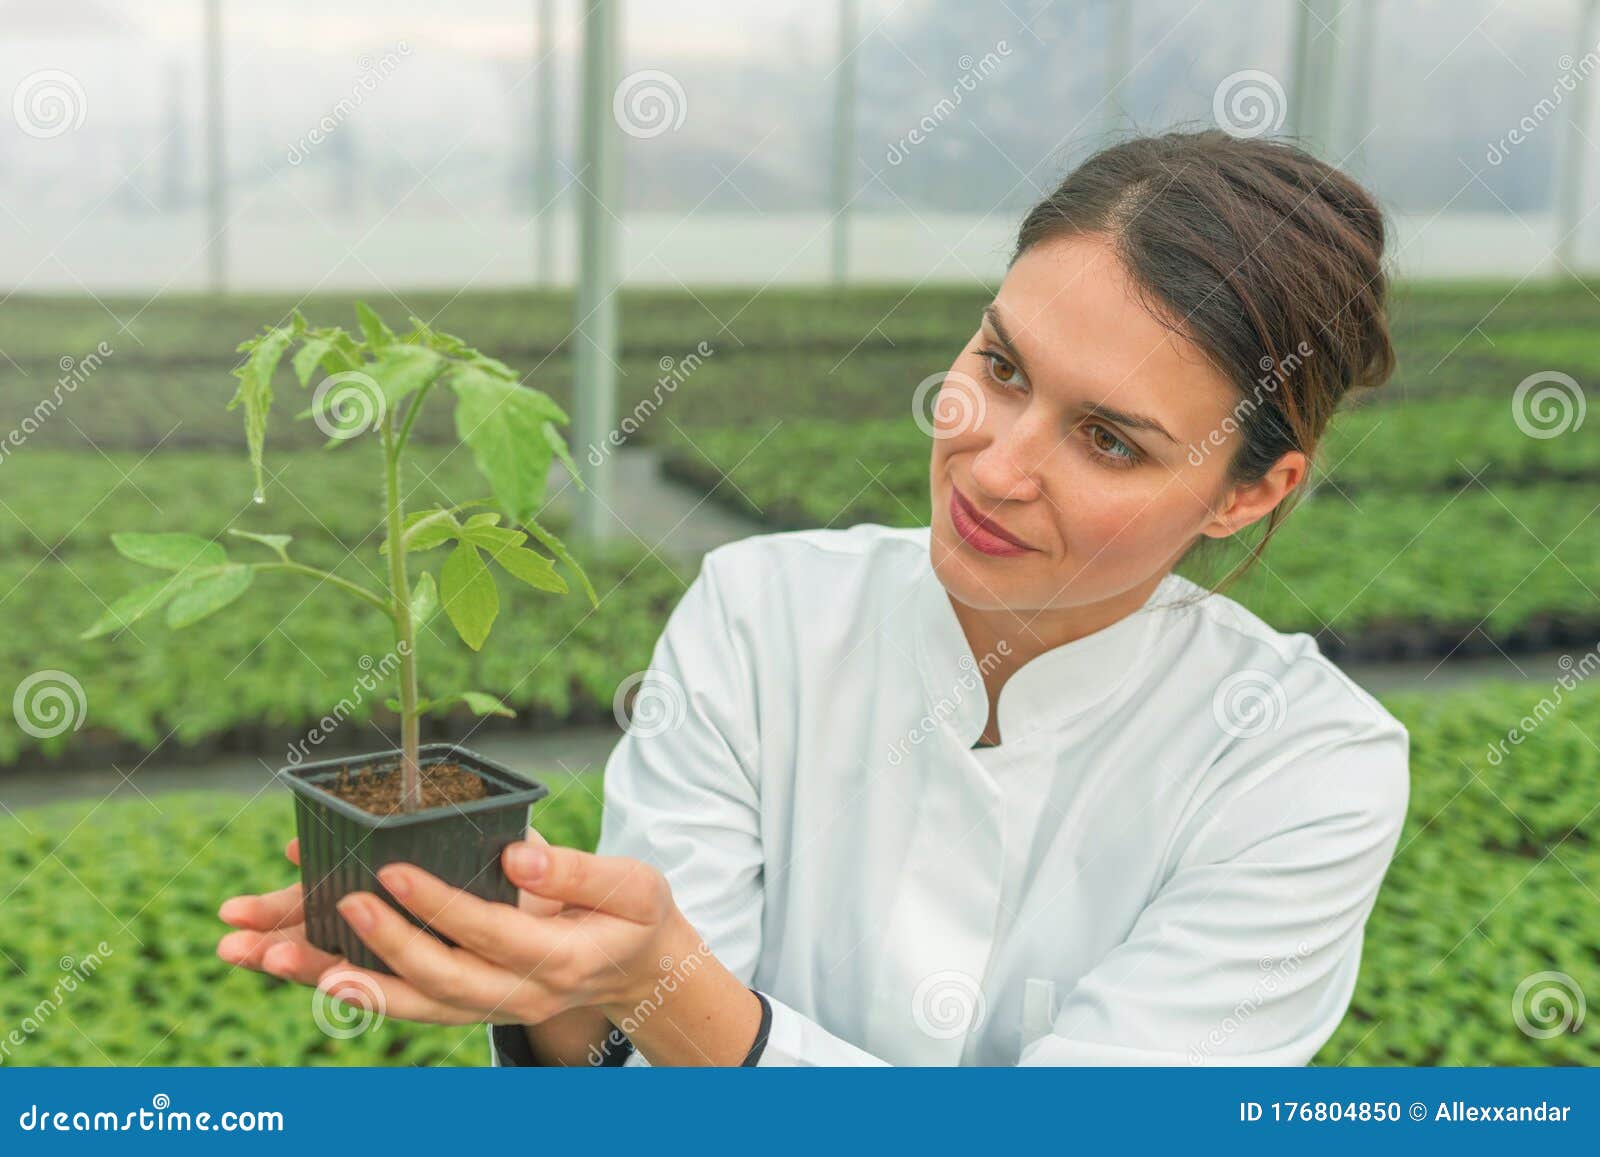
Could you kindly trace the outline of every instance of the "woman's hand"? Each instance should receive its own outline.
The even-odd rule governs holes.
[[[366,944],[397,973],[393,977],[354,967],[341,957],[315,948],[306,940],[300,884],[264,895],[232,897],[218,911],[223,920],[242,930],[223,936],[216,951],[225,960],[314,986],[348,1003],[369,1008],[376,999],[386,1016],[437,1023],[515,1023],[535,1025],[575,1008],[596,1006],[626,1017],[682,965],[692,968],[705,949],[676,908],[661,873],[637,861],[551,847],[530,830],[529,840],[508,847],[501,860],[508,877],[519,888],[519,906],[486,901],[450,886],[412,864],[390,864],[377,873],[385,888],[416,916],[460,945],[449,948],[371,893],[354,893],[340,902],[339,911]],[[298,864],[298,841],[291,841],[286,854]]]

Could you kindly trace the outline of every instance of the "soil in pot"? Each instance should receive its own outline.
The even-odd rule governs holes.
[[[389,815],[402,813],[403,776],[399,767],[367,767],[355,769],[342,768],[334,780],[324,785],[324,790],[374,815]],[[485,783],[478,774],[454,762],[444,762],[420,767],[422,809],[463,803],[486,798],[488,793]]]

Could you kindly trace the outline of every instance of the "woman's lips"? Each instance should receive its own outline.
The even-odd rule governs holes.
[[[987,555],[999,557],[1015,556],[1031,552],[1032,548],[1023,543],[977,511],[952,484],[951,492],[950,515],[954,528],[963,540],[975,549]]]

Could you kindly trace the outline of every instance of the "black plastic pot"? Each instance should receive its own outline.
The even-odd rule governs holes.
[[[346,957],[355,965],[388,974],[393,971],[372,953],[337,912],[335,904],[349,892],[368,891],[385,899],[420,927],[426,927],[389,896],[376,877],[377,869],[397,860],[415,864],[450,884],[487,900],[516,903],[517,889],[504,875],[499,858],[507,845],[525,838],[529,805],[549,794],[545,786],[453,743],[421,746],[418,759],[423,767],[451,761],[481,776],[488,788],[488,797],[465,803],[383,816],[364,811],[323,789],[343,770],[380,769],[397,765],[402,753],[396,750],[282,768],[278,773],[294,792],[307,936],[314,946]]]

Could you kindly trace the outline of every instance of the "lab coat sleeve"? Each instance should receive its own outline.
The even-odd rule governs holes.
[[[736,633],[724,608],[719,569],[725,551],[713,551],[669,618],[635,693],[630,727],[614,749],[606,767],[599,855],[632,857],[655,866],[666,875],[676,903],[718,960],[748,984],[759,956],[763,907],[763,860],[757,775],[757,731],[754,679],[746,638]]]
[[[759,818],[755,676],[746,628],[734,625],[725,608],[721,574],[730,563],[727,548],[707,554],[700,573],[672,612],[636,689],[629,729],[613,750],[606,767],[599,855],[631,857],[655,866],[666,875],[677,904],[713,956],[748,985],[753,978],[760,950],[763,906],[763,854]],[[626,1065],[647,1065],[644,1055],[632,1051]],[[701,960],[676,961],[680,972],[700,966]],[[495,1048],[494,1063],[511,1060]]]
[[[772,1018],[766,1043],[757,1061],[761,1067],[857,1067],[880,1066],[888,1063],[830,1033],[816,1022],[767,994],[763,994],[771,1006]]]
[[[724,600],[726,552],[708,554],[703,570],[671,617],[658,645],[639,695],[656,695],[660,702],[651,704],[655,725],[640,726],[641,712],[607,764],[600,853],[635,857],[655,865],[667,875],[676,902],[718,961],[751,986],[761,950],[764,860],[760,829],[757,691],[748,630],[728,614]],[[745,1063],[760,1065],[867,1065],[884,1063],[830,1033],[762,989],[755,990],[772,1012],[765,1041]],[[632,1067],[649,1064],[636,1052],[625,1062]]]
[[[1325,743],[1319,750],[1283,758],[1247,772],[1248,786],[1216,801],[1164,884],[1135,921],[1128,937],[1072,986],[1042,1036],[1022,1042],[1022,1065],[1305,1065],[1332,1034],[1346,1013],[1359,967],[1364,926],[1397,843],[1408,803],[1409,736],[1398,724],[1379,732]]]

